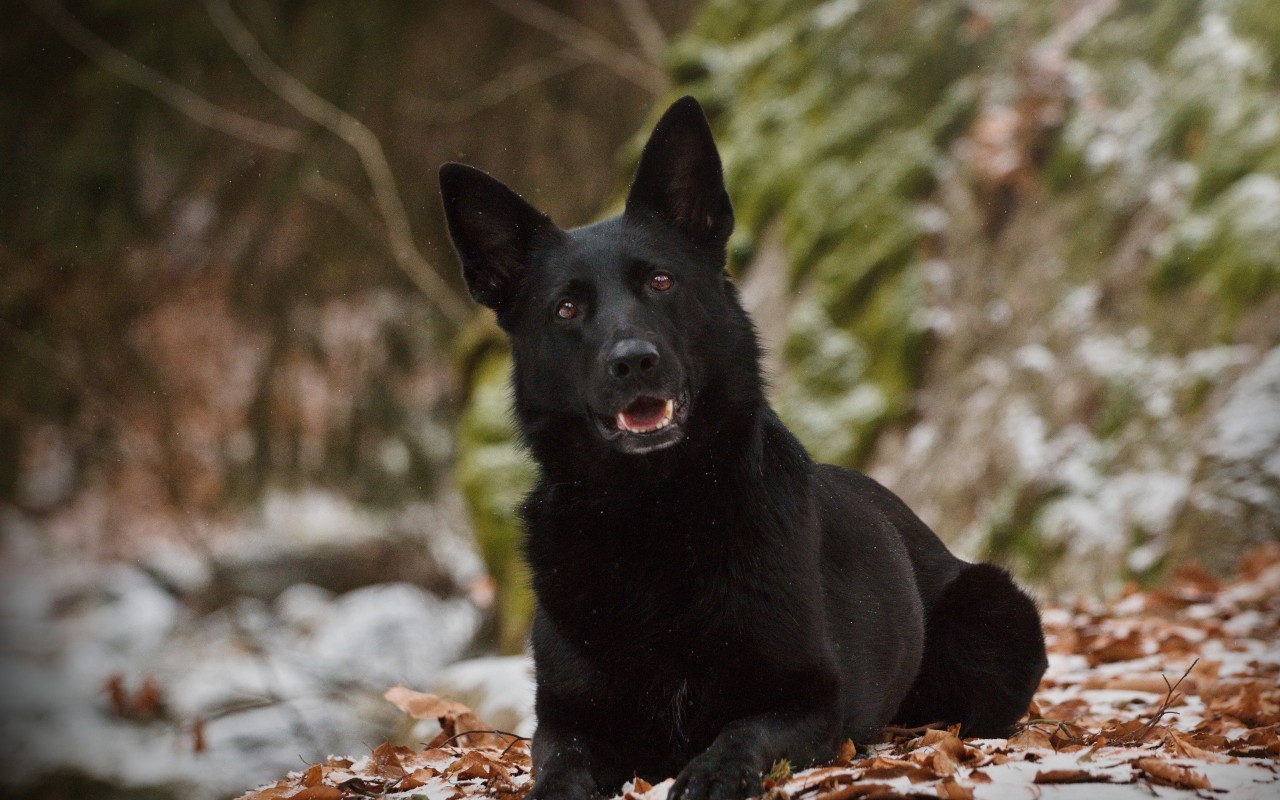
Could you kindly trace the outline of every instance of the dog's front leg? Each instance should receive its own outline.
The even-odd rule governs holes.
[[[540,723],[534,737],[532,749],[533,772],[535,780],[533,788],[525,800],[595,800],[603,796],[591,770],[587,752],[580,738],[567,731],[563,731],[552,725]]]
[[[798,765],[807,765],[831,758],[834,753],[838,729],[838,715],[834,707],[804,711],[770,712],[734,721],[725,726],[707,750],[695,758],[680,772],[668,796],[669,800],[739,800],[760,793],[764,773],[779,759],[787,759]]]

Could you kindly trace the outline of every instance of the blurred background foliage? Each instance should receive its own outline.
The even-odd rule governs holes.
[[[27,0],[10,6],[0,58],[7,79],[0,124],[0,522],[6,559],[137,564],[203,614],[248,595],[272,603],[299,582],[337,594],[382,581],[405,581],[482,611],[469,652],[520,652],[531,609],[512,510],[534,474],[510,429],[507,347],[487,314],[469,305],[444,231],[435,174],[442,161],[461,160],[492,172],[568,228],[616,210],[647,128],[671,99],[692,92],[709,111],[738,217],[729,263],[758,322],[778,410],[818,458],[864,469],[896,490],[962,554],[1004,562],[1046,597],[1155,581],[1187,557],[1222,572],[1246,546],[1280,533],[1280,5],[1268,0],[760,0],[507,0],[345,4],[329,0],[164,2]],[[452,536],[480,554],[482,568],[457,570],[434,544]],[[212,569],[189,582],[155,555],[176,548]]]

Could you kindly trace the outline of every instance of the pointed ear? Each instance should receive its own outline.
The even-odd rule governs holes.
[[[701,107],[693,97],[687,95],[673,103],[659,121],[644,148],[626,203],[626,213],[636,213],[642,210],[654,213],[698,243],[723,247],[733,230],[734,220],[732,207],[724,185],[721,162],[708,123]]]
[[[445,163],[440,170],[441,191],[448,229],[462,265],[465,282],[472,297],[479,303],[501,313],[512,301],[534,244],[541,236],[558,236],[560,232],[551,220],[498,180],[477,169],[457,163]]]

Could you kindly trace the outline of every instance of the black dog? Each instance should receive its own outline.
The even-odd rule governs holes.
[[[565,232],[494,178],[461,164],[440,169],[447,220],[473,298],[494,310],[513,348],[515,406],[522,435],[540,466],[540,481],[522,509],[538,607],[532,633],[537,682],[534,798],[573,800],[615,793],[634,774],[655,781],[677,774],[671,800],[739,799],[760,791],[762,774],[779,758],[801,766],[831,758],[840,740],[873,741],[884,724],[961,723],[965,736],[1002,736],[1026,709],[1046,665],[1040,619],[1032,602],[997,567],[962,562],[892,493],[861,473],[813,462],[764,399],[756,335],[723,266],[734,218],[710,129],[697,102],[685,97],[667,110],[644,149],[622,216]]]

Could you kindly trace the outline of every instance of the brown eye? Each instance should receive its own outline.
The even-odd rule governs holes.
[[[672,287],[673,283],[673,277],[664,272],[657,272],[651,276],[649,283],[652,288],[657,291],[666,291]]]
[[[567,320],[572,319],[578,315],[579,311],[579,307],[573,302],[568,300],[561,301],[556,310],[557,317],[563,320]]]

